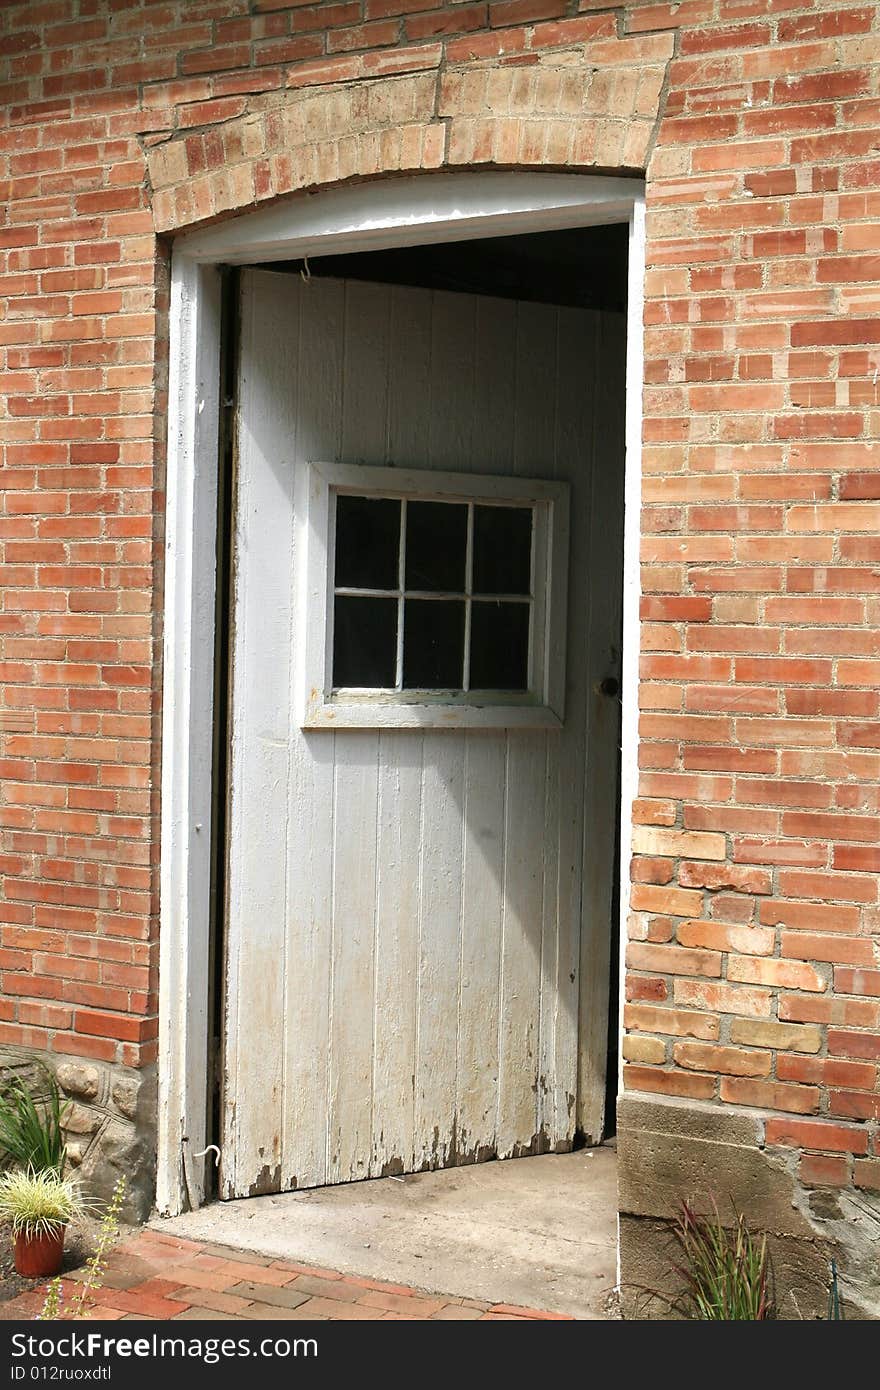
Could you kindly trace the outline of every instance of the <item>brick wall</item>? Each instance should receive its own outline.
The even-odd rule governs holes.
[[[0,185],[2,460],[0,659],[0,1041],[127,1066],[155,1060],[158,731],[166,250],[154,233],[345,173],[467,162],[648,169],[640,795],[637,803],[625,1042],[628,1088],[766,1111],[766,1143],[800,1151],[803,1181],[880,1188],[880,878],[880,441],[880,10],[831,0],[628,0],[495,0],[431,6],[430,0],[354,0],[314,5],[267,0],[28,0],[0,12]],[[408,152],[390,134],[349,168],[252,159],[238,139],[255,111],[264,123],[302,89],[331,100],[391,73],[439,74],[449,96],[451,75],[488,61],[509,80],[478,87],[466,132],[439,102],[425,122],[438,132]],[[580,132],[547,130],[559,99],[546,91],[516,106],[528,69],[557,57],[587,74],[596,104],[579,110]],[[612,123],[642,119],[645,134],[610,138]],[[390,105],[383,119],[392,131],[404,114]],[[659,63],[659,78],[648,92],[644,70]]]

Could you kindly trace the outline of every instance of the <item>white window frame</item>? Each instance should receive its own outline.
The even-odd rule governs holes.
[[[566,615],[569,523],[569,488],[567,483],[506,476],[466,474],[313,462],[309,467],[308,514],[305,520],[305,579],[300,584],[300,618],[305,636],[305,670],[300,683],[300,725],[306,729],[484,727],[561,727],[564,718]],[[496,691],[460,692],[378,689],[334,689],[332,680],[335,549],[335,497],[341,494],[425,501],[527,506],[534,512],[528,691],[524,692]]]
[[[408,177],[386,177],[346,187],[301,194],[175,238],[171,267],[162,721],[157,1209],[168,1216],[202,1203],[206,1185],[210,893],[211,876],[214,617],[221,321],[220,267],[310,256],[615,223],[629,225],[623,648],[620,855],[625,874],[630,855],[632,802],[637,792],[639,539],[643,368],[642,342],[645,263],[645,181],[591,174],[463,169]],[[594,1002],[600,1013],[608,974],[593,968]],[[629,893],[620,893],[621,957],[625,946]]]

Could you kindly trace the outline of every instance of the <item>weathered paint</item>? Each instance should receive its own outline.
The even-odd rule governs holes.
[[[612,874],[612,862],[593,863],[584,827],[584,778],[596,777],[609,812],[613,806],[617,740],[599,740],[588,755],[589,673],[612,668],[618,633],[613,603],[589,601],[594,584],[614,589],[618,571],[590,576],[590,544],[597,527],[616,535],[612,479],[622,471],[620,402],[605,381],[622,368],[622,336],[616,322],[584,311],[403,288],[248,272],[243,279],[226,1022],[225,1127],[220,1187],[225,1196],[245,1194],[268,1179],[283,1189],[570,1147],[574,1133],[578,1067],[579,962],[583,903],[602,919],[587,923],[599,986],[606,990],[611,917],[584,883]],[[302,631],[296,615],[307,463],[316,460],[558,478],[572,483],[572,553],[565,726],[559,730],[301,730],[295,718],[295,686],[302,659]],[[598,1043],[595,1070],[604,1067],[604,1036]]]

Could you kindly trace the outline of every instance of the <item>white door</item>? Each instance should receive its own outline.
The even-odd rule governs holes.
[[[620,316],[467,295],[251,270],[243,275],[232,631],[232,695],[221,1195],[231,1197],[569,1148],[577,1125],[596,1139],[601,1131],[604,1091],[617,734],[613,706],[595,690],[601,677],[618,672],[624,330]],[[302,545],[323,542],[309,533],[309,466],[316,462],[497,476],[551,479],[572,485],[563,727],[450,727],[303,728],[298,709],[305,657]]]

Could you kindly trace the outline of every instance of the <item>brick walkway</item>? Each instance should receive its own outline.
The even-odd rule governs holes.
[[[195,1319],[352,1320],[487,1320],[568,1319],[562,1314],[427,1293],[410,1288],[169,1236],[146,1228],[120,1242],[113,1251],[102,1288],[97,1293],[91,1316],[98,1319],[179,1320]],[[1,1313],[6,1318],[31,1319],[42,1305],[44,1293],[42,1285],[6,1304]],[[65,1301],[73,1295],[81,1272],[65,1276]]]

